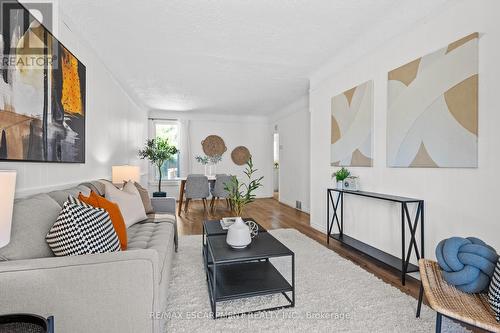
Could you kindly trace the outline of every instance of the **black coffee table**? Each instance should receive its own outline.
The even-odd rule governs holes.
[[[204,221],[203,226],[203,255],[213,319],[234,316],[262,311],[268,311],[292,307],[295,305],[295,258],[294,253],[259,225],[259,233],[248,247],[244,249],[233,249],[226,242],[226,231],[221,228],[219,221]],[[288,305],[218,316],[217,311],[217,302],[272,294],[282,294],[287,301]],[[287,257],[291,257],[291,283],[287,281],[268,259],[279,257]],[[220,231],[216,225],[219,224]]]

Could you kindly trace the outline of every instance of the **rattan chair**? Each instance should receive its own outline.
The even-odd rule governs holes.
[[[436,332],[441,332],[442,316],[492,332],[500,332],[500,324],[496,321],[495,316],[488,302],[488,297],[486,293],[478,294],[470,294],[460,291],[453,286],[449,284],[443,279],[441,270],[437,262],[424,259],[419,259],[419,265],[420,275],[422,284],[420,289],[419,302],[417,310],[417,317],[419,317],[423,293],[424,292],[431,308],[437,312],[436,321]]]

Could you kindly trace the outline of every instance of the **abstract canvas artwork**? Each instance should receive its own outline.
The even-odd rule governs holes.
[[[331,103],[331,166],[348,166],[371,167],[373,163],[372,151],[373,115],[373,81],[368,81],[332,98]]]
[[[85,163],[85,118],[86,70],[84,65],[70,52],[42,25],[19,4],[17,8],[10,8],[8,17],[10,21],[2,31],[3,42],[0,46],[0,54],[3,58],[0,70],[0,161],[25,161],[46,162]]]
[[[478,34],[474,33],[448,45],[447,47],[413,61],[388,73],[387,153],[388,167],[429,167],[433,168],[450,167],[478,167]]]

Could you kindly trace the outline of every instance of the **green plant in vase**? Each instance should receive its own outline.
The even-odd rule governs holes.
[[[180,151],[174,146],[169,143],[168,139],[157,138],[153,139],[147,140],[146,144],[143,149],[139,151],[139,156],[141,159],[145,159],[149,160],[152,164],[156,166],[158,170],[159,179],[158,184],[158,192],[153,193],[153,197],[165,197],[166,193],[161,191],[162,173],[162,167],[165,162],[173,160],[174,156]]]
[[[222,161],[222,155],[216,155],[210,156],[202,155],[204,156],[199,155],[194,157],[196,158],[195,159],[198,163],[202,164],[205,168],[205,175],[210,175],[215,174],[217,164]],[[207,167],[209,168],[207,171]]]
[[[332,178],[336,178],[337,186],[339,186],[338,183],[343,184],[344,180],[348,178],[351,174],[349,170],[347,168],[343,167],[341,169],[337,171],[332,174]],[[339,187],[342,189],[342,186]]]
[[[211,162],[214,166],[215,165],[222,161],[222,155],[212,155],[214,156],[210,156],[209,158],[210,164]]]
[[[234,213],[239,217],[241,217],[243,212],[244,207],[255,200],[256,196],[254,192],[259,188],[262,187],[262,181],[264,177],[254,178],[254,175],[258,170],[254,168],[253,162],[251,157],[246,163],[246,167],[244,173],[246,176],[248,182],[240,182],[236,176],[232,176],[230,182],[225,184],[225,189],[229,194],[229,200]]]
[[[208,156],[196,156],[195,158],[197,162],[203,165],[207,165],[209,163],[209,159]]]

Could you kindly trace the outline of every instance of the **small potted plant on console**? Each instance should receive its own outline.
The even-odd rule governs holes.
[[[332,174],[332,179],[335,178],[336,180],[336,185],[337,189],[344,189],[344,182],[351,174],[349,170],[347,168],[343,167],[341,169],[337,171]]]

